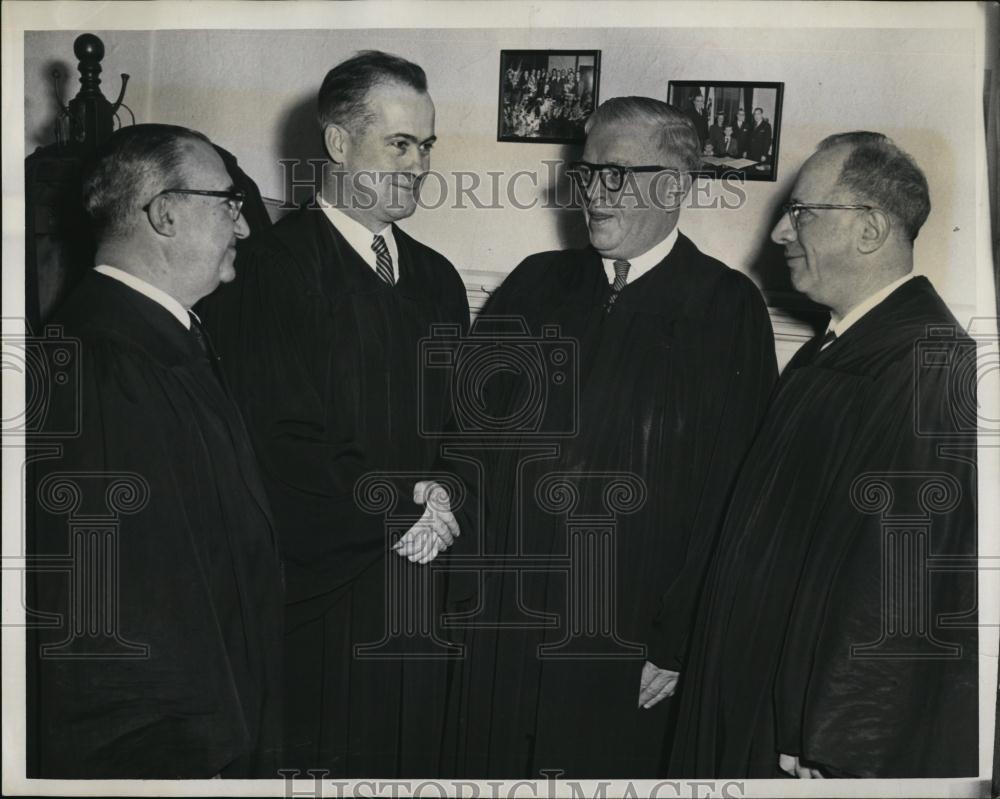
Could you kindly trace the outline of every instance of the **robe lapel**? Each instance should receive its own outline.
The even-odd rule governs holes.
[[[194,336],[161,305],[113,279],[93,272],[95,301],[109,310],[105,317],[116,320],[113,325],[168,366],[182,366],[192,377],[193,384],[188,390],[200,393],[206,407],[216,408],[218,417],[226,427],[233,445],[243,482],[270,526],[274,546],[274,524],[264,490],[256,469],[256,461],[242,416],[227,386],[221,369],[214,369]]]

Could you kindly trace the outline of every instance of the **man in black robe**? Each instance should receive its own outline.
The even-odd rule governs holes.
[[[467,331],[470,313],[463,283],[448,259],[412,238],[393,223],[414,213],[421,177],[427,172],[434,136],[434,110],[422,68],[396,56],[369,50],[341,63],[326,74],[317,103],[329,162],[318,202],[291,213],[240,250],[236,280],[202,308],[247,420],[276,517],[287,580],[286,701],[287,767],[328,770],[332,776],[431,776],[436,774],[447,665],[425,635],[393,635],[389,625],[403,613],[417,615],[424,624],[437,601],[426,563],[440,551],[440,539],[428,529],[414,527],[402,536],[367,505],[378,496],[360,492],[364,475],[378,471],[401,499],[393,503],[391,524],[420,519],[425,489],[413,485],[435,469],[439,432],[447,416],[447,380],[421,374],[420,343],[437,324]]]
[[[84,201],[98,235],[97,263],[55,315],[63,336],[39,341],[38,347],[79,347],[79,362],[54,361],[47,416],[37,442],[61,441],[61,453],[36,462],[31,479],[31,553],[43,567],[31,583],[32,609],[46,615],[29,641],[28,670],[36,691],[29,706],[29,773],[48,778],[155,778],[276,777],[280,761],[280,650],[283,598],[277,547],[265,493],[245,427],[190,306],[234,275],[235,244],[249,232],[240,212],[242,200],[213,146],[200,134],[172,125],[139,125],[116,132],[84,185]],[[60,380],[72,371],[80,383]]]
[[[703,253],[677,229],[679,208],[701,159],[697,132],[684,114],[657,100],[634,97],[606,101],[589,121],[583,161],[570,167],[583,194],[591,247],[532,255],[513,271],[486,306],[473,338],[497,342],[482,353],[501,366],[483,384],[483,413],[506,425],[506,439],[483,447],[488,519],[480,550],[499,564],[464,598],[452,585],[453,612],[467,614],[467,656],[452,687],[446,755],[449,771],[465,777],[534,777],[551,768],[571,777],[655,777],[660,769],[671,703],[656,704],[674,690],[677,665],[654,649],[659,608],[682,625],[692,616],[696,595],[731,483],[763,413],[776,375],[773,339],[766,307],[751,280]],[[507,346],[540,355],[539,369],[513,369],[501,356]],[[465,531],[451,554],[469,552],[475,531]]]
[[[828,332],[805,345],[786,367],[775,399],[737,483],[699,609],[698,620],[681,679],[681,709],[669,773],[682,777],[957,777],[977,774],[976,515],[976,350],[925,277],[913,276],[912,243],[930,208],[926,178],[914,162],[883,135],[863,132],[829,136],[804,166],[772,238],[784,247],[794,287],[832,310]],[[684,636],[663,629],[664,642],[681,654]]]

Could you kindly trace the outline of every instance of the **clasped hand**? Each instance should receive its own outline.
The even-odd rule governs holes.
[[[435,481],[420,481],[414,487],[413,499],[416,504],[426,504],[423,516],[391,547],[398,555],[416,563],[425,564],[431,561],[453,544],[456,537],[460,535],[460,530],[450,506],[450,496],[445,488]]]
[[[822,772],[818,769],[809,767],[802,764],[799,757],[782,753],[779,753],[779,768],[790,776],[802,779],[824,779]]]
[[[665,698],[672,696],[676,690],[680,673],[676,671],[661,669],[646,660],[642,670],[638,706],[644,709],[649,709]]]

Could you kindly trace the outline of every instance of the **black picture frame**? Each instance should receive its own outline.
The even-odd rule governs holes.
[[[712,178],[733,177],[748,180],[775,181],[778,174],[781,121],[784,83],[778,82],[692,80],[688,81],[669,81],[667,101],[691,118],[699,132],[703,157],[702,168],[696,174]],[[756,109],[761,109],[762,122],[755,123]],[[729,139],[725,138],[725,126],[731,127]],[[700,95],[701,109],[696,104]],[[719,115],[724,123],[719,127]]]
[[[581,144],[585,138],[584,123],[599,103],[600,67],[600,50],[501,50],[499,77],[497,123],[497,141],[502,142]],[[550,77],[555,69],[559,84],[549,84],[547,92],[541,76]]]

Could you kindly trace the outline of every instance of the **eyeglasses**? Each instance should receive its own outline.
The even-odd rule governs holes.
[[[608,192],[616,192],[622,189],[626,174],[658,172],[665,171],[672,167],[652,165],[646,166],[625,166],[614,164],[595,164],[583,161],[569,163],[567,173],[580,189],[585,193],[589,190],[595,173],[599,176],[601,183]]]
[[[246,198],[244,192],[233,190],[204,190],[177,188],[170,188],[159,192],[141,209],[147,213],[153,201],[158,197],[165,194],[177,194],[219,197],[225,198],[232,218],[235,222],[239,217]]]
[[[784,204],[781,208],[782,216],[788,215],[795,230],[799,230],[800,218],[802,211],[818,209],[821,210],[829,209],[852,210],[864,210],[866,211],[875,210],[874,206],[859,204],[812,204],[794,202]]]

